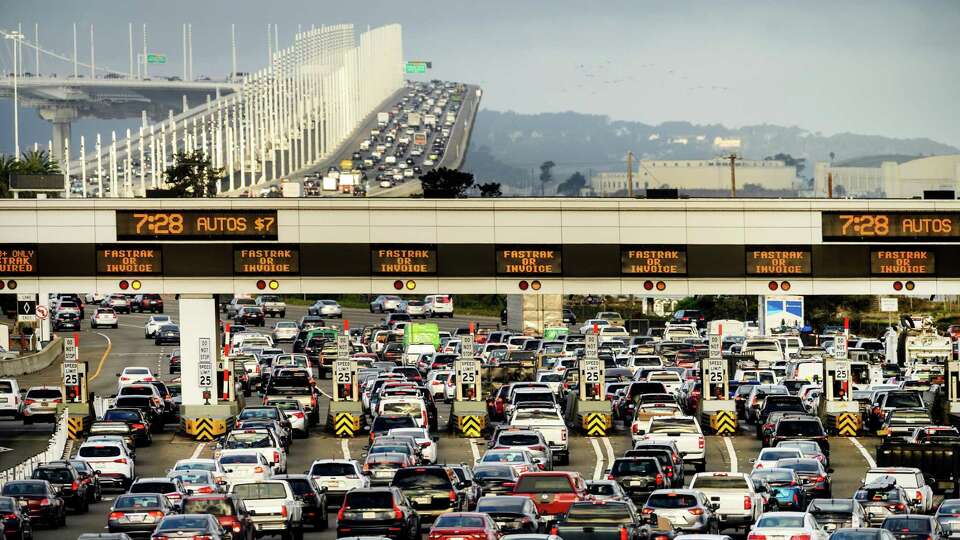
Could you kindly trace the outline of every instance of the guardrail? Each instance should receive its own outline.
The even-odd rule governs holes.
[[[6,377],[23,375],[37,372],[48,367],[60,358],[63,352],[63,338],[57,338],[52,341],[40,352],[0,360],[0,376]]]
[[[48,462],[62,459],[66,446],[68,431],[68,410],[63,410],[58,418],[55,431],[51,438],[47,449],[0,473],[0,489],[6,483],[13,480],[29,479],[36,467]]]

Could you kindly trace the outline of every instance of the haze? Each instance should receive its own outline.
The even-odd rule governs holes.
[[[254,71],[266,62],[266,22],[279,24],[282,46],[289,43],[298,25],[349,23],[362,27],[399,21],[404,27],[405,58],[433,61],[428,77],[478,83],[485,89],[484,108],[528,113],[570,110],[650,123],[675,120],[736,126],[767,123],[799,126],[824,133],[853,132],[901,137],[925,137],[960,146],[956,98],[960,80],[957,59],[960,48],[960,3],[952,0],[759,2],[751,1],[615,1],[589,2],[530,0],[367,2],[215,0],[115,1],[0,0],[1,26],[10,29],[22,21],[24,33],[32,40],[34,22],[39,22],[43,46],[69,55],[72,48],[71,22],[80,24],[80,58],[87,61],[89,24],[96,24],[97,64],[125,71],[128,65],[127,22],[136,24],[135,47],[141,48],[139,25],[147,22],[150,52],[166,53],[171,62],[156,75],[181,74],[181,23],[193,22],[195,74],[222,78],[230,69],[229,23],[238,24],[240,71]],[[9,41],[0,45],[3,72],[12,70]],[[56,68],[64,75],[72,69],[62,61]],[[51,60],[42,60],[41,71],[48,72]],[[32,50],[26,68],[33,71]],[[2,142],[9,140],[5,122]]]

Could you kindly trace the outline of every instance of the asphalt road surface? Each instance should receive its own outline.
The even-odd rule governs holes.
[[[86,326],[80,333],[80,358],[90,363],[90,387],[92,391],[109,396],[116,392],[116,374],[125,366],[147,366],[159,371],[165,380],[170,378],[165,357],[174,347],[154,345],[153,341],[144,339],[142,326],[149,314],[121,315],[120,328],[92,331]],[[850,497],[860,484],[860,480],[868,467],[879,441],[874,437],[844,438],[831,438],[834,497]],[[142,476],[163,476],[176,460],[193,456],[212,457],[212,443],[199,443],[176,435],[171,425],[167,432],[155,436],[153,446],[137,449],[137,473]],[[600,478],[614,459],[630,447],[630,435],[623,432],[606,437],[593,439],[574,434],[570,442],[571,464],[558,468],[578,471],[586,479]],[[348,457],[361,460],[366,438],[336,439],[318,429],[307,439],[296,440],[289,455],[289,472],[304,472],[314,459]],[[707,470],[750,472],[750,460],[757,455],[760,445],[749,426],[741,426],[741,434],[734,437],[707,437]],[[31,426],[26,431],[20,421],[0,421],[0,446],[16,448],[0,454],[3,465],[9,467],[14,457],[45,447],[50,426]],[[34,536],[39,540],[74,538],[83,533],[105,532],[106,517],[116,493],[107,493],[103,502],[92,506],[89,513],[82,515],[70,514],[66,529],[50,530],[38,529]],[[471,463],[485,451],[485,440],[457,438],[442,432],[439,447],[439,462]],[[345,316],[353,327],[378,322],[382,316],[359,310],[345,310]],[[59,368],[23,377],[21,386],[44,383],[55,384],[59,378]],[[442,328],[449,329],[468,324],[469,319],[491,323],[490,319],[458,317],[451,319],[437,319]],[[335,513],[330,514],[331,529],[323,532],[308,532],[306,536],[314,540],[332,540],[335,536]],[[306,307],[289,306],[287,319],[297,319],[306,313]],[[449,416],[449,406],[440,404],[441,427]],[[166,312],[176,318],[176,302],[167,301]],[[323,380],[321,389],[329,393],[329,380]]]

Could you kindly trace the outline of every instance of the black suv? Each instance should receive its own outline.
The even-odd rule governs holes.
[[[769,440],[769,446],[776,446],[779,442],[787,440],[815,440],[819,445],[824,455],[829,457],[830,451],[830,447],[827,435],[819,418],[815,417],[796,417],[786,416],[778,421],[774,428]]]
[[[633,501],[643,504],[651,493],[656,490],[667,487],[667,481],[657,457],[643,457],[617,458],[613,463],[606,479],[617,481]]]
[[[459,482],[458,478],[450,469],[440,466],[430,466],[426,467],[411,467],[399,469],[396,473],[391,483],[391,487],[398,488],[413,504],[422,520],[431,522],[440,515],[452,511],[461,511],[465,506],[462,492],[455,487]]]
[[[337,537],[385,536],[393,540],[416,540],[420,538],[420,517],[410,502],[399,489],[392,488],[353,489],[345,495],[344,502],[337,515]]]
[[[58,492],[66,504],[79,513],[86,513],[89,509],[89,505],[91,498],[90,485],[83,482],[77,470],[67,462],[58,461],[44,464],[36,468],[31,475],[32,479],[48,481],[53,489]]]
[[[312,476],[301,474],[287,474],[283,475],[274,475],[271,479],[285,481],[290,486],[294,496],[302,505],[302,524],[310,525],[316,530],[326,530],[328,526],[327,514],[328,508],[326,489],[318,487]]]

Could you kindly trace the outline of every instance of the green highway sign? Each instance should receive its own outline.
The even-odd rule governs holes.
[[[432,62],[416,61],[410,61],[405,63],[405,73],[426,73],[427,68],[432,68]]]
[[[147,64],[166,64],[167,59],[166,55],[162,54],[149,53],[147,56]]]

